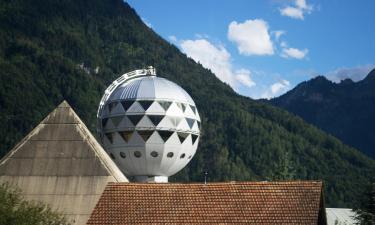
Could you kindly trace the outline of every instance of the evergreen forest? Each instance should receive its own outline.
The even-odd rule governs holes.
[[[111,82],[124,73],[151,65],[155,67],[159,76],[164,77],[182,86],[194,99],[202,119],[202,130],[197,154],[186,168],[171,178],[172,182],[202,182],[204,178],[204,171],[208,171],[208,182],[224,181],[318,180],[324,180],[326,205],[330,207],[352,207],[369,183],[374,181],[375,161],[355,149],[344,144],[336,138],[307,123],[299,117],[265,102],[257,101],[239,95],[226,84],[217,79],[214,74],[180,52],[178,48],[164,40],[150,28],[145,25],[135,11],[128,4],[121,0],[66,0],[62,1],[50,0],[0,0],[0,156],[1,158],[65,98],[95,135],[96,112],[101,96],[106,88]]]

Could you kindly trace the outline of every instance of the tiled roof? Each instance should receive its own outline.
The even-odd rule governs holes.
[[[294,182],[239,182],[198,184],[184,183],[109,183],[103,193],[88,222],[89,225],[98,224],[104,225],[109,224],[200,224],[204,223],[209,224],[217,223],[222,224],[325,224],[324,206],[322,200],[322,182],[316,181],[296,181]]]

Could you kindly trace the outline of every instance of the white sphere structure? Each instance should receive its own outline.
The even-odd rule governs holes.
[[[123,75],[113,82],[107,89],[100,103],[97,116],[98,120],[97,130],[104,148],[125,175],[133,177],[138,181],[168,182],[168,176],[173,175],[186,166],[196,152],[200,133],[200,117],[194,102],[188,93],[178,85],[164,78],[157,77],[154,69],[150,67],[146,69],[133,71]]]

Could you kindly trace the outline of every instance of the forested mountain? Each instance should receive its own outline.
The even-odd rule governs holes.
[[[248,180],[321,179],[325,182],[325,194],[328,205],[338,207],[351,206],[364,187],[373,177],[375,170],[375,162],[354,149],[343,144],[337,139],[306,123],[301,119],[275,107],[238,95],[227,85],[218,80],[212,73],[184,55],[174,46],[164,40],[144,24],[134,10],[121,0],[66,0],[62,1],[50,0],[14,0],[10,1],[0,0],[0,150],[2,156],[64,99],[68,101],[91,130],[95,134],[95,119],[97,106],[106,86],[123,73],[150,65],[156,67],[159,75],[177,83],[190,93],[196,103],[202,119],[202,134],[197,153],[188,167],[171,179],[177,181],[203,181],[203,171],[208,170],[209,181]]]
[[[324,76],[319,76],[309,81],[301,83],[297,87],[285,94],[277,98],[272,99],[270,102],[275,105],[283,108],[301,117],[308,122],[337,137],[343,142],[356,148],[375,159],[375,69],[368,74],[366,78],[358,82],[354,82],[349,79],[344,80],[337,84],[327,80]]]

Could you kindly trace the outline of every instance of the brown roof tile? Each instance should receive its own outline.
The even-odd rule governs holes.
[[[96,224],[112,224],[214,224],[318,224],[319,210],[323,205],[321,201],[322,191],[322,183],[318,181],[294,182],[240,182],[199,184],[167,183],[162,184],[158,183],[111,183],[107,186],[87,223],[91,225]]]

